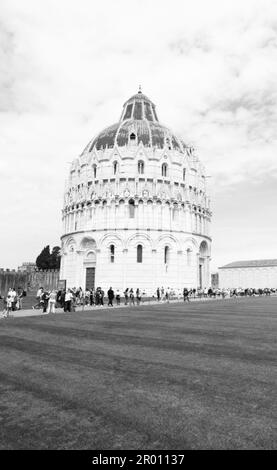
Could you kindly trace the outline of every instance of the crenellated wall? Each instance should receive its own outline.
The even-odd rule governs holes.
[[[7,292],[10,287],[16,288],[22,288],[29,292],[34,292],[41,286],[49,290],[58,288],[60,270],[40,270],[28,272],[25,272],[13,270],[8,270],[0,269],[0,292],[3,296]]]

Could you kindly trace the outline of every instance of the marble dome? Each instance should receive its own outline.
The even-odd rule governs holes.
[[[128,145],[130,136],[132,133],[137,144],[141,143],[145,146],[149,147],[160,148],[170,147],[177,149],[181,152],[185,151],[183,143],[173,134],[171,130],[161,124],[158,119],[154,103],[146,96],[140,92],[132,96],[129,100],[124,103],[123,110],[120,121],[106,128],[102,131],[90,142],[86,148],[90,151],[94,148],[98,150],[106,148],[113,148],[116,144],[119,148]]]

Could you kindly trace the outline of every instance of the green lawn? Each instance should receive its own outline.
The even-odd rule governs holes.
[[[255,449],[276,448],[276,389],[276,374],[277,298],[242,299],[222,301],[196,302],[189,304],[155,305],[121,309],[105,309],[67,314],[5,319],[0,321],[1,347],[0,383],[1,401],[0,449],[7,449],[199,449]]]

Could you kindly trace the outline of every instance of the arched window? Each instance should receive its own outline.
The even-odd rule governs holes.
[[[115,247],[114,245],[110,245],[109,249],[110,261],[112,263],[114,263],[115,255]]]
[[[130,139],[131,141],[135,141],[136,139],[136,135],[133,133],[130,134]]]
[[[166,145],[169,150],[171,150],[171,143],[169,138],[166,138]]]
[[[183,181],[185,181],[186,175],[186,170],[187,169],[183,168]]]
[[[118,170],[118,163],[119,162],[115,161],[113,163],[113,169],[114,175],[117,174]]]
[[[191,259],[192,251],[191,249],[187,249],[187,265],[190,266],[191,264]]]
[[[137,263],[142,263],[142,259],[143,249],[142,245],[138,245],[137,248]]]
[[[140,174],[144,174],[144,163],[143,161],[139,161],[138,164],[138,173]]]
[[[169,247],[167,246],[165,246],[164,251],[164,264],[169,264]]]
[[[162,166],[162,176],[167,177],[168,175],[168,167],[166,163],[163,163]]]
[[[129,207],[129,218],[134,218],[135,214],[135,205],[133,200],[130,200],[128,205]]]
[[[97,166],[95,163],[92,168],[93,168],[93,177],[96,178],[97,174]]]

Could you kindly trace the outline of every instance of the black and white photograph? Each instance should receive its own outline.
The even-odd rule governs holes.
[[[0,0],[0,416],[0,451],[85,451],[88,465],[110,465],[127,469],[139,465],[187,466],[186,451],[277,450],[277,0]]]

